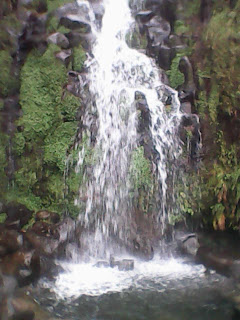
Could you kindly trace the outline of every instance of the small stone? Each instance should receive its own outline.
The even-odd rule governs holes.
[[[66,67],[68,66],[72,58],[71,54],[72,54],[71,50],[63,50],[55,54],[56,58],[60,60],[62,62],[63,62]]]
[[[120,261],[118,265],[118,269],[121,271],[129,271],[134,269],[134,260],[130,259],[124,259]]]
[[[55,33],[50,35],[47,39],[48,43],[52,43],[62,48],[62,49],[66,49],[69,48],[69,41],[66,36],[61,33],[57,32]]]
[[[99,268],[106,267],[104,268],[109,267],[110,267],[110,264],[106,261],[98,261],[94,266]]]

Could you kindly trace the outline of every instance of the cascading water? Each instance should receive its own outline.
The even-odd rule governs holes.
[[[176,132],[181,115],[176,92],[167,87],[172,99],[171,111],[167,113],[162,102],[165,96],[162,83],[159,79],[159,71],[154,62],[143,54],[129,48],[125,42],[125,37],[133,21],[126,0],[104,0],[105,12],[101,31],[94,30],[97,39],[93,51],[94,58],[88,60],[91,102],[87,106],[83,126],[90,131],[94,124],[93,111],[98,115],[98,131],[94,151],[94,158],[90,152],[93,170],[88,176],[87,189],[80,189],[80,197],[87,195],[86,210],[78,216],[84,229],[89,229],[89,234],[83,234],[81,241],[82,249],[88,251],[89,255],[95,257],[106,256],[106,251],[112,236],[126,244],[131,227],[131,201],[129,194],[131,183],[129,176],[132,151],[138,146],[138,116],[136,96],[144,97],[150,114],[150,134],[154,147],[156,171],[158,175],[161,203],[155,220],[163,229],[171,209],[171,197],[174,201],[174,193],[170,189],[174,183],[173,163],[180,151]],[[206,275],[203,265],[195,265],[182,259],[162,258],[155,254],[154,259],[148,262],[135,258],[133,270],[122,271],[116,267],[111,267],[104,261],[109,267],[103,267],[91,259],[87,262],[79,261],[61,262],[62,272],[52,281],[43,280],[41,284],[44,288],[37,297],[40,302],[48,306],[62,317],[75,320],[80,318],[84,320],[94,319],[98,320],[113,319],[150,319],[195,320],[231,319],[231,306],[222,297],[220,293],[221,288],[225,293],[232,289],[220,275]],[[84,137],[79,157],[79,171],[83,167],[84,159],[89,156],[89,146]]]
[[[177,125],[181,116],[176,92],[172,91],[172,111],[167,113],[161,99],[163,92],[161,88],[162,84],[160,80],[159,70],[152,59],[134,49],[129,48],[125,41],[126,35],[133,23],[133,19],[127,1],[104,0],[105,12],[102,23],[101,32],[92,26],[97,39],[93,49],[94,58],[90,58],[86,63],[89,67],[89,88],[91,96],[91,106],[96,106],[98,117],[98,131],[95,148],[98,152],[98,156],[93,167],[93,171],[87,186],[87,201],[85,214],[80,214],[79,219],[85,228],[91,228],[95,229],[93,245],[87,244],[95,250],[91,254],[104,255],[109,236],[114,236],[126,244],[131,228],[131,202],[129,196],[130,182],[129,177],[131,153],[137,146],[137,113],[135,99],[136,92],[140,92],[145,96],[151,117],[150,127],[153,143],[158,155],[157,168],[161,201],[160,209],[157,215],[157,221],[163,229],[168,218],[167,195],[168,160],[175,158],[179,152],[179,146],[176,135]],[[81,165],[84,154],[84,149],[79,154],[79,165]],[[89,128],[92,124],[85,120],[86,124]]]

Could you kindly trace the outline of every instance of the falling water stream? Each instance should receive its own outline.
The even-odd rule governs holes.
[[[167,179],[168,171],[167,164],[170,159],[176,158],[180,151],[177,135],[178,124],[181,116],[180,107],[176,92],[172,91],[172,112],[167,112],[161,100],[163,93],[159,70],[154,61],[142,53],[128,47],[126,40],[126,36],[134,22],[127,0],[119,1],[104,1],[105,12],[100,30],[93,26],[93,30],[97,39],[93,49],[93,58],[89,58],[86,64],[89,66],[89,86],[91,97],[90,109],[94,104],[98,115],[98,127],[97,142],[95,148],[101,155],[93,166],[93,173],[89,180],[87,188],[87,201],[85,213],[78,216],[81,222],[85,227],[94,227],[95,234],[88,246],[91,253],[99,256],[104,255],[109,244],[109,238],[113,235],[126,244],[131,229],[131,203],[129,195],[131,185],[129,177],[131,154],[137,146],[137,126],[138,122],[135,95],[140,92],[145,98],[150,114],[150,128],[153,144],[158,155],[157,170],[159,185],[159,190],[161,201],[159,211],[156,220],[163,230],[168,219],[167,200]],[[81,165],[85,152],[80,152],[79,166]],[[85,125],[91,127],[87,119]]]
[[[105,13],[103,18],[101,30],[94,24],[94,19],[92,14],[92,31],[96,37],[93,53],[87,62],[91,101],[88,107],[95,108],[98,116],[98,129],[95,150],[99,151],[86,190],[79,190],[87,193],[86,211],[79,216],[80,223],[86,228],[92,228],[94,232],[92,237],[85,236],[86,246],[92,259],[86,263],[76,261],[61,263],[63,270],[54,281],[42,281],[41,286],[41,293],[38,298],[40,302],[51,307],[55,314],[67,319],[116,320],[193,320],[225,320],[230,319],[231,307],[222,294],[221,287],[227,292],[228,282],[222,277],[215,274],[206,276],[204,266],[192,264],[184,260],[170,257],[164,259],[156,254],[152,261],[146,262],[135,259],[134,270],[120,271],[116,268],[97,267],[94,262],[96,257],[104,257],[112,235],[123,241],[127,239],[130,228],[131,214],[129,168],[132,151],[137,147],[137,114],[135,96],[137,91],[145,96],[151,117],[150,130],[153,143],[158,155],[157,170],[161,203],[155,222],[163,228],[168,219],[168,189],[167,185],[168,161],[177,158],[180,152],[177,134],[177,126],[181,117],[180,106],[176,92],[172,90],[172,109],[167,113],[161,100],[163,94],[159,71],[154,61],[142,53],[128,47],[125,40],[127,33],[134,22],[127,0],[104,0]],[[79,154],[79,167],[83,163],[84,147]],[[91,127],[91,121],[86,114],[84,126]]]

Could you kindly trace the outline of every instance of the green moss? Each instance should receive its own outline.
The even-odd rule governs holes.
[[[71,30],[63,26],[59,25],[59,18],[55,17],[57,16],[52,16],[50,15],[49,19],[48,19],[46,28],[48,33],[60,32],[61,33],[67,33]]]
[[[60,111],[64,121],[67,122],[76,120],[76,115],[77,111],[80,106],[80,99],[76,97],[69,93],[67,93],[62,100],[60,106]]]
[[[38,52],[34,51],[29,55],[27,61],[22,69],[21,78],[22,83],[20,93],[20,102],[24,115],[18,123],[24,127],[24,136],[27,141],[32,141],[33,138],[44,138],[54,126],[58,118],[58,106],[61,102],[62,86],[66,78],[66,69],[54,56],[54,52],[58,50],[57,46],[51,45],[42,57]]]
[[[86,59],[86,54],[81,45],[79,47],[75,47],[73,50],[73,69],[76,71],[81,72],[85,61]]]
[[[71,150],[77,127],[76,112],[80,105],[80,100],[67,93],[63,100],[63,87],[67,80],[67,70],[59,61],[55,59],[54,54],[59,48],[54,45],[50,45],[45,53],[41,56],[38,51],[33,51],[29,54],[21,72],[20,102],[23,114],[21,118],[17,121],[17,125],[21,127],[22,131],[16,133],[13,142],[13,149],[15,154],[18,158],[14,189],[10,191],[11,196],[17,198],[18,202],[25,204],[29,208],[36,210],[43,208],[56,211],[60,213],[64,211],[68,203],[73,204],[74,193],[70,187],[71,191],[66,199],[64,177],[65,163],[67,154]]]
[[[184,83],[184,75],[179,70],[179,64],[180,60],[183,56],[185,54],[182,54],[178,53],[174,59],[172,61],[171,67],[169,71],[167,71],[167,76],[168,74],[170,86],[176,89],[179,86]]]
[[[141,49],[146,49],[147,45],[147,38],[146,33],[142,34],[140,32],[138,27],[136,26],[134,29],[129,31],[126,36],[126,42],[130,48]]]
[[[193,1],[188,1],[186,6],[184,8],[184,16],[187,18],[191,17],[198,14],[200,10],[201,1],[199,0],[191,0]]]
[[[174,31],[176,35],[181,36],[181,35],[189,33],[190,29],[189,25],[186,25],[184,21],[180,20],[176,20],[175,24],[174,25]]]
[[[149,160],[145,158],[144,153],[144,149],[143,147],[139,147],[133,151],[131,160],[130,171],[130,178],[135,190],[145,189],[143,190],[145,190],[151,186],[152,182],[152,178],[150,162]]]
[[[74,122],[66,122],[57,127],[53,134],[48,136],[45,140],[44,154],[44,163],[45,163],[50,166],[54,166],[56,165],[63,174],[65,168],[66,154],[66,153],[70,145],[73,144],[73,138],[76,132],[77,127],[77,123],[76,121]]]
[[[1,213],[0,216],[0,223],[4,223],[7,217],[6,213]]]
[[[52,11],[57,9],[66,4],[72,2],[68,0],[47,0],[47,2],[48,12],[52,12]]]

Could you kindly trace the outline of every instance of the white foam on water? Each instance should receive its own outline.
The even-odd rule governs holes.
[[[49,282],[44,282],[44,286],[49,287],[56,295],[58,299],[75,299],[83,295],[94,296],[98,296],[110,292],[121,292],[132,287],[136,289],[151,289],[162,291],[167,288],[170,282],[175,280],[179,282],[188,279],[200,278],[203,276],[205,269],[202,265],[192,265],[183,263],[183,261],[179,259],[169,259],[167,260],[155,259],[149,262],[135,261],[135,270],[127,271],[119,271],[117,267],[113,268],[107,267],[97,267],[92,263],[72,264],[74,263],[62,263],[61,265],[65,271],[59,274],[54,284]]]

